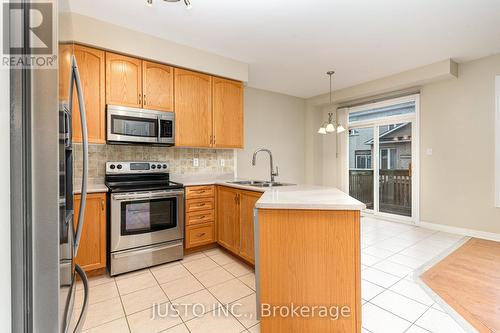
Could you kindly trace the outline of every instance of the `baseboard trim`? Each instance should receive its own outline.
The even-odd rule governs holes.
[[[494,241],[500,242],[500,234],[470,229],[450,226],[446,225],[421,221],[416,225],[418,226],[434,230],[462,235],[476,238]]]

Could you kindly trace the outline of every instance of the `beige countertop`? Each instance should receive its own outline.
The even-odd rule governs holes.
[[[107,186],[102,183],[89,183],[87,186],[87,193],[103,193],[108,192],[108,190]],[[75,183],[73,189],[74,194],[81,194],[81,183]]]
[[[238,180],[231,174],[226,175],[214,175],[216,176],[204,175],[187,176],[181,175],[171,175],[171,181],[182,183],[186,186],[215,185],[222,185],[250,191],[263,192],[263,194],[256,204],[256,208],[269,209],[278,209],[345,210],[361,210],[366,208],[365,204],[351,197],[337,188],[308,185],[296,185],[267,188],[229,183]],[[102,183],[89,183],[87,187],[88,193],[101,193],[108,192],[108,188]],[[74,194],[80,194],[81,190],[81,184],[76,183],[74,186]]]
[[[320,186],[304,185],[296,185],[267,188],[229,183],[236,180],[232,175],[230,175],[212,177],[208,176],[203,176],[199,177],[193,176],[183,178],[181,177],[172,177],[172,181],[176,181],[182,183],[186,186],[213,185],[222,185],[252,191],[263,192],[262,197],[256,202],[256,208],[271,209],[334,210],[361,210],[366,208],[365,204],[351,197],[337,188]]]

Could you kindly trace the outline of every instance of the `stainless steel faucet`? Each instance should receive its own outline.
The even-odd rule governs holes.
[[[271,182],[274,182],[275,180],[275,176],[278,176],[279,174],[278,166],[276,166],[276,171],[274,171],[273,160],[272,153],[270,150],[261,148],[263,149],[258,149],[254,152],[252,160],[252,166],[255,166],[256,164],[256,157],[257,153],[262,152],[260,151],[266,152],[269,154],[270,160],[270,174]]]

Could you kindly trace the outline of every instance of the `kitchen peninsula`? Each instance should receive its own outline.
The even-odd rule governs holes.
[[[248,185],[243,181],[224,179],[191,179],[181,178],[188,188],[199,191],[207,191],[213,185],[216,199],[217,243],[248,262],[255,264],[258,309],[260,309],[261,333],[315,332],[361,332],[361,283],[360,240],[360,212],[366,206],[336,188],[304,185],[281,186],[268,188]],[[312,311],[302,317],[281,316],[296,306],[306,306]],[[326,316],[318,313],[323,306],[328,312]],[[255,242],[249,249],[249,238]],[[256,253],[249,259],[248,252]],[[252,219],[253,227],[248,225]]]
[[[360,251],[360,210],[366,206],[336,188],[309,186],[294,186],[267,190],[256,204],[255,229],[256,269],[257,289],[261,312],[261,333],[317,332],[361,332],[361,274]],[[299,316],[292,314],[293,308],[298,308]]]

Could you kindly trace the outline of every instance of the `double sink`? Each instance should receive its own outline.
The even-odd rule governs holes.
[[[258,187],[272,187],[287,186],[296,185],[294,184],[277,182],[273,181],[272,182],[268,181],[250,180],[244,180],[240,181],[235,181],[227,182],[233,184],[249,186]]]

